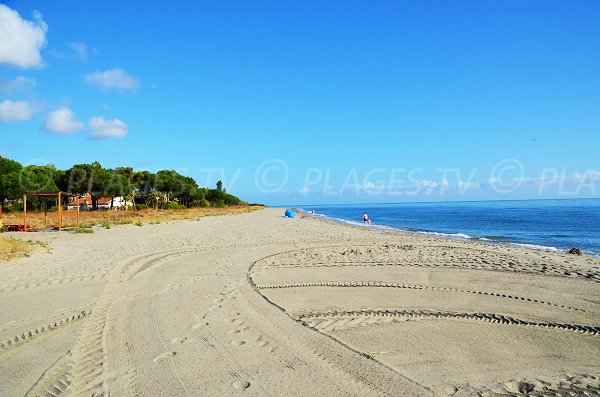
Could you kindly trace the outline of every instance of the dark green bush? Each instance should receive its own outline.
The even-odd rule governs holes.
[[[182,210],[187,209],[187,207],[174,202],[169,202],[165,207],[165,209],[170,210]]]
[[[217,199],[217,200],[211,202],[210,205],[212,207],[218,208],[222,208],[226,206],[225,202],[221,199]]]
[[[193,201],[190,205],[191,208],[196,207],[205,207],[209,206],[209,202],[208,201],[203,199],[204,200],[199,200]]]
[[[22,203],[18,203],[14,202],[12,203],[8,203],[3,206],[3,211],[4,213],[21,212],[23,211],[23,207]]]

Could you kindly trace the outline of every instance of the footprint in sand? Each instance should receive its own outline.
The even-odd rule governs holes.
[[[240,346],[246,343],[245,341],[241,340],[235,340],[230,343],[235,346]]]
[[[244,390],[250,387],[250,382],[244,380],[240,380],[233,383],[233,387],[234,387],[239,390]]]
[[[172,357],[176,355],[177,353],[174,351],[170,352],[166,352],[154,358],[153,361],[155,363],[159,363]]]
[[[178,338],[173,338],[171,342],[174,344],[178,344],[183,343],[186,339],[187,341],[187,337],[176,337]]]
[[[207,322],[203,322],[196,324],[191,327],[195,330],[197,330],[201,328],[205,327],[209,325]]]

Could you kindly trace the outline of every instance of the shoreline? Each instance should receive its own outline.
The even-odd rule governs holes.
[[[572,247],[563,249],[558,247],[548,246],[533,243],[516,241],[510,241],[507,237],[506,240],[496,239],[486,236],[473,236],[462,233],[448,233],[425,229],[416,229],[374,224],[367,225],[363,225],[359,222],[341,218],[336,218],[323,214],[316,214],[315,219],[351,227],[375,230],[379,230],[385,232],[436,237],[452,240],[476,242],[494,245],[517,247],[541,251],[557,253],[566,253]],[[295,212],[309,218],[313,218],[308,210],[298,207],[292,207]],[[600,258],[600,253],[593,251],[582,251],[586,256],[592,258]]]

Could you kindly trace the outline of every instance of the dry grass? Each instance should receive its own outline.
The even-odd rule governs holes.
[[[137,211],[85,211],[80,212],[80,225],[89,227],[99,225],[106,226],[124,224],[131,224],[158,223],[174,220],[197,219],[206,216],[213,216],[243,213],[254,211],[264,207],[258,206],[232,206],[234,207],[216,208],[194,208],[182,210],[159,210],[157,211],[149,209]],[[44,212],[27,212],[27,223],[34,228],[44,228]],[[22,213],[10,213],[4,215],[3,221],[5,225],[14,224],[23,224],[23,218]],[[76,225],[76,211],[63,211],[63,227]],[[58,218],[57,212],[48,212],[48,227],[57,226]]]
[[[8,238],[0,237],[0,263],[7,262],[10,260],[29,255],[35,248],[36,244],[32,242],[24,241],[12,238]]]

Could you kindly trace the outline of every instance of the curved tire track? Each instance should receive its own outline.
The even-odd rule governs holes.
[[[582,279],[600,284],[600,274],[594,270],[570,267],[558,262],[547,264],[532,260],[523,261],[523,259],[504,254],[478,248],[467,249],[462,247],[448,246],[412,245],[399,245],[391,247],[397,251],[373,253],[377,255],[397,255],[398,253],[415,251],[417,254],[402,261],[398,259],[385,260],[367,259],[330,259],[319,253],[325,248],[301,249],[288,251],[266,257],[260,260],[255,267],[270,268],[322,267],[365,266],[401,266],[435,268],[441,269],[448,268],[458,268],[512,272],[518,272],[530,274],[539,274],[554,277],[562,277]],[[459,257],[449,257],[454,263],[435,263],[423,261],[422,257],[436,251],[439,252],[445,250],[459,250],[463,251]],[[375,249],[388,248],[384,245],[356,245],[341,252],[337,252],[335,256],[369,256],[362,253],[357,254],[359,249]],[[499,264],[489,263],[489,259],[482,256],[483,254],[494,255],[500,262]],[[296,261],[284,261],[277,263],[278,256]],[[341,247],[336,245],[330,248],[337,248]],[[474,251],[476,256],[474,261]]]
[[[275,289],[294,288],[317,287],[328,287],[343,288],[362,287],[407,289],[418,290],[426,290],[450,292],[456,292],[483,295],[517,300],[546,305],[583,312],[587,312],[587,310],[536,299],[522,297],[508,294],[504,294],[484,291],[446,287],[417,284],[396,283],[375,281],[341,282],[329,281],[322,281],[318,282],[281,283],[260,285],[257,286],[258,289]]]
[[[540,328],[562,330],[587,334],[595,336],[600,336],[600,326],[594,326],[568,323],[546,322],[537,322],[525,320],[493,313],[474,313],[418,309],[414,310],[390,309],[362,309],[358,310],[309,312],[296,314],[294,317],[311,327],[331,330],[335,329],[336,321],[365,317],[380,318],[420,318],[457,319],[473,320],[489,322],[494,324],[535,327]],[[332,321],[325,326],[318,327],[321,321]],[[344,320],[344,325],[348,322]]]

